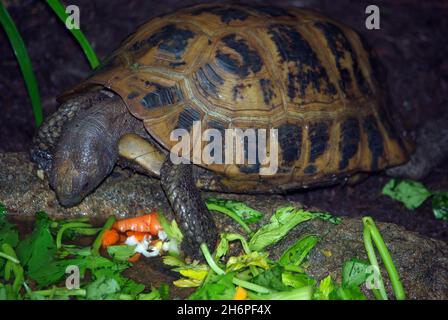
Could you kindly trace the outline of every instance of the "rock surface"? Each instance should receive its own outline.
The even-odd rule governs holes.
[[[143,210],[157,209],[172,215],[171,211],[157,180],[116,168],[113,173],[94,193],[84,200],[82,204],[74,208],[68,209],[59,206],[54,194],[49,188],[47,182],[39,178],[35,169],[25,153],[0,153],[0,201],[6,205],[10,213],[18,215],[33,215],[35,211],[43,210],[54,217],[87,215],[98,218],[103,218],[110,215],[122,216],[135,214]],[[376,223],[385,241],[389,248],[407,293],[409,299],[448,299],[448,246],[445,242],[429,239],[390,223]],[[309,256],[309,273],[317,279],[321,279],[329,274],[335,279],[340,279],[343,262],[355,257],[366,260],[362,236],[362,223],[360,219],[344,218],[342,223],[336,226],[322,221],[312,221],[301,224],[288,234],[288,236],[270,249],[271,257],[275,258],[297,239],[305,234],[317,234],[321,239]],[[264,223],[275,209],[288,203],[298,206],[302,204],[288,201],[282,196],[260,196],[203,194],[210,196],[238,199],[267,214],[260,223]],[[216,222],[221,231],[243,233],[228,217],[215,214]]]

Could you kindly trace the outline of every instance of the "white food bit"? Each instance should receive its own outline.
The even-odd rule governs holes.
[[[169,251],[170,247],[170,242],[168,241],[169,242],[164,242],[162,246],[162,250],[165,251]]]
[[[135,236],[131,236],[126,239],[125,244],[129,246],[134,246],[138,244],[139,244],[139,243],[136,238]]]
[[[153,251],[149,252],[148,257],[155,257],[160,255],[160,249],[156,248],[152,248],[152,250]]]
[[[168,237],[165,231],[161,230],[158,233],[158,238],[163,241],[167,239]]]

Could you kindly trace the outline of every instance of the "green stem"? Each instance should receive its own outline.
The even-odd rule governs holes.
[[[85,296],[86,294],[86,290],[84,289],[77,289],[71,290],[64,288],[53,288],[51,289],[36,291],[31,292],[30,294],[33,294],[45,296]]]
[[[103,236],[105,232],[111,228],[115,221],[116,220],[114,216],[112,216],[108,218],[105,223],[94,242],[92,246],[92,255],[99,255],[99,251],[101,246]]]
[[[209,250],[206,244],[202,243],[200,246],[200,248],[207,262],[210,267],[216,274],[220,275],[224,275],[225,271],[220,268],[216,263],[211,255]],[[233,277],[233,281],[232,281],[234,284],[253,291],[260,293],[269,293],[272,292],[268,289],[264,287],[239,279],[235,277]]]
[[[394,294],[397,300],[404,300],[406,297],[404,289],[397,270],[393,262],[392,258],[388,249],[379,231],[371,217],[364,217],[363,220],[364,226],[369,229],[372,238],[379,252],[382,259],[387,272],[391,281],[392,286]]]
[[[206,260],[206,261],[210,267],[216,274],[221,275],[225,274],[225,271],[220,268],[216,263],[211,255],[206,243],[202,243],[200,246],[200,248]]]
[[[232,282],[236,285],[255,292],[263,294],[267,294],[271,292],[272,291],[262,286],[246,281],[234,277]]]
[[[248,234],[252,234],[252,231],[246,223],[237,215],[232,211],[228,209],[213,203],[207,203],[206,201],[206,205],[208,209],[208,210],[218,212],[225,214],[234,220],[239,224],[240,224],[244,231]]]
[[[379,287],[378,289],[374,288],[372,290],[377,300],[388,300],[388,298],[384,285],[380,271],[379,265],[376,256],[371,237],[370,229],[368,227],[364,227],[363,234],[364,239],[364,243],[370,263],[374,269],[374,273],[373,276],[378,276],[377,283]]]
[[[13,257],[2,252],[0,252],[0,257],[10,261],[16,264],[19,264],[20,262],[19,260]]]
[[[68,29],[76,39],[81,47],[90,64],[92,69],[96,69],[99,65],[99,61],[95,53],[90,44],[81,30],[76,28]],[[66,12],[65,7],[61,4],[59,0],[47,0],[47,3],[53,10],[64,24],[65,24],[69,17]]]
[[[28,53],[23,40],[14,22],[1,1],[0,4],[0,22],[6,33],[21,69],[31,102],[36,126],[39,127],[43,120],[43,115],[41,101],[37,82]]]
[[[63,225],[58,232],[56,238],[56,245],[57,249],[60,249],[62,245],[62,237],[65,231],[69,230],[67,229],[80,228],[87,228],[91,227],[91,225],[86,223],[78,222],[72,222]]]

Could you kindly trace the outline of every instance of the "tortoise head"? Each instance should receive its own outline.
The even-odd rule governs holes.
[[[115,166],[118,157],[117,146],[117,135],[119,130],[113,130],[114,123],[111,119],[116,118],[109,115],[113,113],[114,108],[107,109],[102,106],[93,107],[85,114],[80,114],[71,122],[64,127],[62,134],[56,146],[54,154],[54,162],[49,175],[49,179],[50,185],[54,190],[61,205],[66,207],[70,207],[78,204],[89,194],[108,176]]]
[[[100,134],[92,135],[87,134],[74,137],[70,134],[63,135],[57,147],[54,165],[50,173],[50,185],[55,191],[60,204],[66,207],[71,207],[78,204],[100,184],[111,172],[117,160],[117,154],[113,145],[108,145],[107,140],[102,138]]]

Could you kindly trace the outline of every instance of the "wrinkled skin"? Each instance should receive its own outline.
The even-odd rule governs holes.
[[[115,97],[111,99],[94,106],[90,109],[77,115],[74,120],[68,123],[57,144],[54,154],[54,161],[49,176],[50,185],[55,191],[58,199],[61,204],[68,207],[76,205],[96,188],[112,171],[118,159],[117,141],[125,134],[131,132],[136,133],[142,131],[142,123],[133,117],[127,110],[120,98]]]

